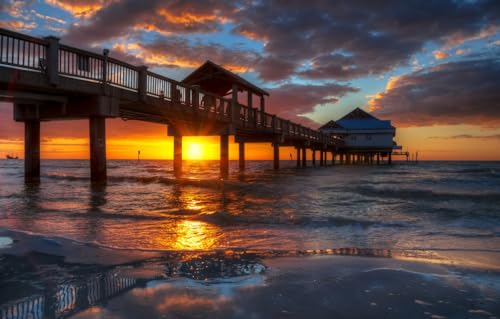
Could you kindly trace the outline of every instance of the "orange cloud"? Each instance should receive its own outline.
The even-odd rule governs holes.
[[[31,30],[37,27],[37,24],[34,22],[26,22],[18,20],[3,20],[1,21],[0,22],[0,27],[3,28],[11,29],[19,31],[26,31]]]
[[[104,7],[115,1],[111,0],[46,0],[47,3],[65,10],[69,12],[73,15],[79,17],[86,18],[91,16]]]
[[[165,18],[168,22],[176,24],[191,25],[215,21],[222,22],[227,22],[227,20],[214,14],[202,14],[204,13],[197,14],[189,12],[173,13],[163,8],[160,8],[157,14]]]
[[[212,45],[201,45],[194,47],[178,39],[174,39],[168,43],[155,43],[142,45],[138,43],[116,43],[113,47],[114,53],[128,58],[133,57],[137,62],[152,66],[176,67],[187,68],[197,68],[208,59],[220,64],[225,68],[237,73],[245,73],[253,70],[250,63],[256,59],[253,54],[236,50],[228,49],[222,49]]]
[[[433,52],[434,58],[438,60],[440,60],[445,59],[449,57],[449,54],[443,51],[437,50]]]

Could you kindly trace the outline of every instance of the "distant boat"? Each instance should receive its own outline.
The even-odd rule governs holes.
[[[16,160],[20,158],[16,155],[17,156],[15,156],[7,154],[6,157],[6,159],[11,159]]]

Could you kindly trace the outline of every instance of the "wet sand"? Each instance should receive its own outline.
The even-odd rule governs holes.
[[[403,260],[386,257],[327,256],[321,255],[274,257],[268,252],[244,251],[152,252],[108,249],[59,238],[48,238],[5,230],[0,232],[0,237],[9,238],[0,249],[0,318],[261,318],[500,318],[500,275],[498,271]]]

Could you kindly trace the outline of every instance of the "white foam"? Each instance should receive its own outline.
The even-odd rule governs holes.
[[[13,239],[9,237],[0,237],[0,249],[7,248],[9,248],[12,243],[13,243]]]

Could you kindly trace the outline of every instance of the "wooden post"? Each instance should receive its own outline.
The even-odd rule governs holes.
[[[251,91],[247,91],[247,105],[251,110],[253,106],[253,96]]]
[[[300,148],[301,147],[296,146],[296,164],[297,168],[300,168],[301,166],[301,158],[300,153],[301,155]]]
[[[89,122],[90,144],[90,154],[91,182],[102,182],[106,180],[107,173],[106,170],[106,144],[105,121],[105,117],[90,117]]]
[[[324,166],[324,153],[323,149],[320,149],[320,166]]]
[[[192,86],[192,94],[191,105],[195,111],[196,113],[197,111],[198,113],[200,104],[199,103],[199,86],[195,85],[196,86]]]
[[[335,151],[332,151],[332,165],[335,165],[335,158],[336,154]]]
[[[380,165],[380,152],[377,152],[376,157],[376,164],[379,165]]]
[[[141,101],[145,102],[147,95],[147,66],[139,66],[138,69],[138,93],[140,101]]]
[[[109,54],[109,50],[104,48],[103,53],[102,73],[102,93],[103,95],[107,95],[107,89],[106,91],[107,83],[107,78],[108,78],[107,73]]]
[[[230,112],[231,116],[232,123],[239,123],[240,119],[240,109],[238,103],[238,88],[236,84],[232,84],[232,95]]]
[[[306,147],[303,147],[302,150],[302,167],[306,167],[307,165],[306,160],[307,162],[306,153]]]
[[[177,178],[178,177],[182,175],[182,135],[178,134],[174,134],[174,159],[173,163],[174,167],[174,174]]]
[[[243,142],[239,142],[239,170],[241,171],[245,170],[245,143]]]
[[[389,152],[388,155],[388,165],[391,165],[392,163],[392,152]]]
[[[316,166],[316,153],[314,148],[311,149],[312,153],[312,165],[315,166]]]
[[[48,46],[46,52],[46,73],[48,80],[51,85],[55,86],[59,84],[59,38],[52,36],[44,38],[48,41]]]
[[[279,168],[279,143],[273,143],[273,155],[274,164],[273,166],[275,170],[278,170]]]
[[[351,154],[352,153],[348,152],[346,154],[346,164],[349,164],[347,165],[351,164]]]
[[[229,173],[229,135],[227,134],[222,134],[220,137],[220,173],[222,178],[227,178]]]
[[[25,134],[24,161],[25,173],[24,171],[25,182],[38,182],[40,179],[40,121],[25,121]]]
[[[265,102],[264,97],[262,94],[260,97],[260,101],[261,125],[262,127],[266,127],[267,123],[266,124],[265,107]]]

